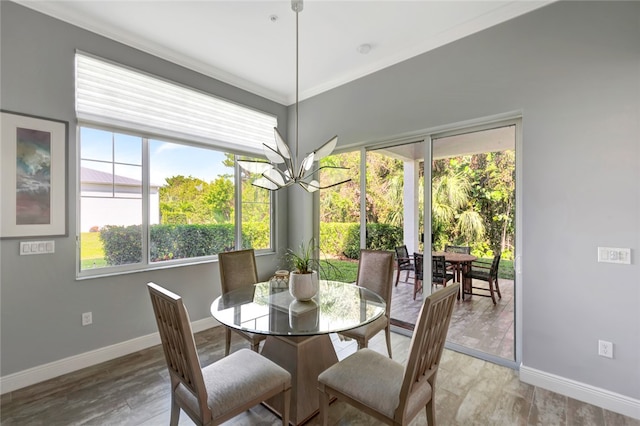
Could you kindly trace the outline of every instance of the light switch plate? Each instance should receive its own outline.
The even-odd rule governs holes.
[[[50,254],[55,252],[55,241],[30,241],[28,242],[20,242],[20,255]]]
[[[598,247],[598,262],[610,263],[625,264],[631,264],[631,248],[618,248],[602,247]]]

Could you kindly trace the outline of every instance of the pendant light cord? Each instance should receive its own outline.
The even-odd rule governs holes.
[[[298,150],[299,148],[298,144],[299,136],[299,114],[298,110],[299,100],[299,61],[298,57],[299,53],[299,43],[298,39],[299,37],[298,22],[299,8],[297,7],[295,8],[296,16],[296,76],[296,89],[295,110],[296,118],[295,122],[296,152],[296,165],[299,160],[299,154]]]

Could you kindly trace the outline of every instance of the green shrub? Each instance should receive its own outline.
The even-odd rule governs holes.
[[[251,247],[255,249],[264,249],[270,247],[270,234],[269,230],[270,224],[267,222],[261,221],[263,222],[244,222],[242,226],[243,236],[242,234],[243,242],[243,247]]]
[[[150,261],[158,261],[215,255],[221,252],[235,249],[235,228],[233,224],[199,225],[163,224],[150,226]],[[141,262],[142,244],[141,226],[137,225],[130,226],[106,226],[101,230],[100,237],[102,241],[106,260],[108,265],[117,265]],[[243,234],[243,247],[250,247],[251,236]],[[255,227],[253,233],[256,240],[260,231],[259,227]]]
[[[396,226],[384,224],[366,224],[367,231],[366,244],[366,248],[377,250],[386,250],[393,251],[398,246],[403,244],[403,232],[402,228]],[[349,229],[346,243],[343,252],[345,256],[351,259],[358,259],[360,250],[360,229],[359,225],[352,225]]]
[[[327,255],[334,255],[339,256],[344,252],[350,229],[354,226],[359,227],[359,224],[355,223],[340,223],[332,222],[330,223],[322,223],[320,227],[320,249],[322,254]]]
[[[101,228],[100,235],[104,250],[106,263],[110,265],[116,265],[138,263],[142,262],[142,233],[140,225],[124,226],[116,226],[108,225]]]

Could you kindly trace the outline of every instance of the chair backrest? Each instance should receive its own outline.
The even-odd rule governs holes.
[[[432,275],[442,277],[446,275],[446,265],[445,256],[432,256]]]
[[[394,261],[393,252],[378,250],[363,250],[360,251],[356,285],[366,288],[380,295],[386,301],[386,313],[389,314],[391,306],[391,298],[393,283]]]
[[[207,393],[192,331],[188,314],[181,297],[152,282],[147,283],[167,365],[171,379],[172,390],[180,383],[192,393],[198,401],[200,414],[202,419],[211,418],[211,413],[207,403]]]
[[[421,253],[414,253],[414,263],[415,273],[416,279],[421,280],[423,280],[424,261],[423,254]]]
[[[407,247],[406,245],[402,245],[395,248],[396,256],[399,266],[408,265],[411,263],[410,260]]]
[[[221,289],[223,294],[235,289],[249,286],[258,282],[257,270],[254,249],[245,249],[236,251],[222,252],[218,254],[219,265],[221,284]]]
[[[410,350],[400,393],[399,404],[396,413],[396,418],[410,418],[414,413],[405,413],[409,406],[408,401],[412,392],[421,390],[425,379],[434,387],[437,372],[444,346],[454,305],[460,284],[456,283],[436,291],[426,298],[421,308],[416,324],[410,345]],[[424,407],[414,407],[415,410],[422,410]]]
[[[445,252],[455,253],[470,254],[472,249],[468,246],[458,246],[446,245],[445,248]]]
[[[497,253],[494,257],[492,263],[490,271],[490,275],[494,280],[497,278],[501,253]]]

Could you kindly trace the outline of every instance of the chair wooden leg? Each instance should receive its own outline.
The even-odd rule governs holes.
[[[434,406],[433,395],[432,397],[428,403],[427,402],[426,409],[427,425],[430,426],[434,426],[436,425],[435,421],[435,417]]]
[[[287,388],[283,393],[283,401],[284,399],[282,418],[282,425],[284,426],[288,426],[289,422],[290,403],[291,397],[291,388]]]
[[[230,350],[231,338],[231,329],[227,327],[225,329],[225,356],[229,355]]]
[[[177,426],[178,424],[180,413],[180,408],[176,400],[174,395],[172,393],[171,400],[171,407],[170,422],[170,426]]]
[[[398,285],[400,272],[400,268],[398,266],[396,275],[395,286],[397,286]]]
[[[492,300],[494,305],[496,304],[496,301],[494,293],[493,284],[493,280],[489,279],[488,283],[489,287],[490,296]]]
[[[255,343],[252,343],[251,348],[254,352],[259,353],[259,349],[260,343],[259,341]]]
[[[385,333],[386,341],[388,352],[389,358],[392,358],[391,342],[390,331],[390,325],[387,325],[386,329],[385,327]]]
[[[319,405],[320,425],[327,426],[328,422],[329,397],[330,396],[326,393],[323,385],[320,385],[318,395],[319,393]]]
[[[414,281],[414,289],[413,300],[417,299],[416,298],[417,292],[420,290],[422,290],[422,280],[420,280],[416,278]]]
[[[498,280],[496,277],[495,284],[495,288],[498,295],[501,300],[501,295],[498,282]]]

